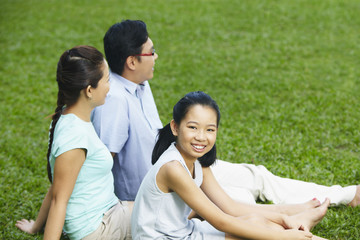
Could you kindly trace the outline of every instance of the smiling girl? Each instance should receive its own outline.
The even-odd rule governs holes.
[[[137,195],[132,216],[132,239],[239,239],[243,238],[250,239],[322,239],[312,235],[308,230],[313,226],[325,215],[330,200],[325,201],[320,207],[312,209],[300,214],[290,216],[271,211],[267,211],[262,208],[252,205],[248,205],[235,202],[224,192],[216,181],[209,167],[216,161],[216,148],[215,144],[220,118],[220,112],[216,102],[203,92],[191,92],[184,97],[173,107],[173,120],[160,131],[157,142],[154,148],[152,159],[154,165],[144,179]],[[188,219],[189,215],[192,210],[198,214],[204,221],[196,218]]]

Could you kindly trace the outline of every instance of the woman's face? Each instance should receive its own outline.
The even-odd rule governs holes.
[[[181,122],[179,126],[172,120],[171,125],[173,134],[177,136],[176,145],[177,148],[185,160],[194,161],[207,153],[212,149],[214,145],[216,140],[217,130],[217,115],[214,109],[210,107],[197,104],[191,107]]]
[[[109,71],[107,62],[104,59],[103,70],[103,76],[99,82],[96,88],[93,88],[92,97],[95,104],[97,106],[101,105],[105,103],[105,99],[110,87],[109,80]]]

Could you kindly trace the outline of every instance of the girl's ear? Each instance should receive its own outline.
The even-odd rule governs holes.
[[[137,60],[135,56],[128,56],[126,60],[126,67],[131,70],[135,70],[135,61]]]
[[[173,119],[170,121],[170,125],[172,133],[174,136],[178,136],[178,127],[175,121]]]

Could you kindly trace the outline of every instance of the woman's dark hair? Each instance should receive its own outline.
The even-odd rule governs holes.
[[[109,28],[105,35],[103,40],[104,44],[104,49],[106,58],[110,67],[111,71],[120,75],[123,73],[124,67],[126,60],[130,56],[142,53],[142,45],[148,40],[148,34],[147,30],[146,25],[143,21],[139,20],[125,20],[119,23],[116,23]],[[137,60],[141,61],[140,56]]]
[[[58,90],[57,105],[55,112],[52,116],[52,121],[49,133],[49,142],[47,156],[48,163],[47,164],[48,177],[51,183],[52,182],[52,178],[50,166],[50,159],[52,143],[53,143],[54,131],[56,124],[62,113],[64,106],[68,107],[73,105],[78,100],[81,91],[90,85],[91,87],[96,88],[103,75],[104,58],[103,54],[93,47],[89,46],[77,46],[64,52],[61,56],[57,66],[57,73],[56,80],[58,84]]]
[[[205,93],[200,91],[192,92],[187,94],[181,99],[177,102],[173,109],[173,119],[178,126],[182,120],[186,115],[191,107],[195,105],[199,105],[206,106],[212,108],[216,112],[217,116],[217,126],[219,126],[220,118],[220,112],[219,108],[217,104],[210,96]],[[159,158],[163,153],[170,146],[172,142],[176,141],[176,137],[172,133],[169,123],[164,128],[160,129],[158,134],[158,138],[152,153],[152,164],[155,164]],[[207,167],[211,165],[215,162],[216,158],[216,144],[214,144],[213,148],[207,153],[203,156],[199,158],[199,161],[203,167]]]

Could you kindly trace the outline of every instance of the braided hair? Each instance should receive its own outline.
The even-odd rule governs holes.
[[[52,177],[50,165],[50,159],[55,127],[65,107],[69,107],[76,103],[80,95],[81,90],[85,89],[90,85],[91,87],[96,88],[100,79],[103,77],[103,67],[104,59],[103,54],[93,47],[89,46],[78,46],[66,51],[62,54],[57,65],[57,74],[56,79],[58,86],[57,106],[55,112],[52,116],[52,122],[49,131],[49,140],[47,156],[47,169],[49,181],[52,182]]]

